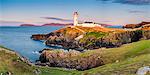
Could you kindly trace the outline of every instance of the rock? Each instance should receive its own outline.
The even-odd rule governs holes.
[[[142,22],[138,24],[128,24],[122,27],[125,28],[131,28],[132,29],[141,27],[147,24],[150,24],[150,22]]]
[[[47,38],[48,37],[44,34],[35,34],[31,36],[31,39],[36,40],[46,40]]]
[[[120,60],[116,60],[116,63],[120,62],[118,61]]]
[[[6,71],[6,75],[13,75],[13,73],[12,73],[8,71],[7,73]]]
[[[42,72],[38,69],[37,69],[33,72],[37,75],[38,75]]]
[[[150,66],[147,66],[139,68],[136,74],[139,75],[145,75],[149,73],[150,75]]]
[[[75,38],[76,41],[77,39],[77,41],[84,37],[84,35],[81,35]]]
[[[88,49],[97,49],[103,47],[110,48],[114,47],[118,47],[124,44],[133,42],[138,41],[142,39],[150,39],[150,30],[147,30],[147,25],[145,30],[145,27],[143,27],[144,29],[138,30],[124,31],[112,29],[101,28],[99,29],[97,27],[96,31],[95,28],[90,28],[78,27],[81,29],[87,32],[88,33],[83,33],[82,31],[77,28],[73,27],[68,27],[57,30],[48,34],[38,34],[32,35],[32,37],[31,38],[35,40],[43,40],[45,41],[45,45],[50,46],[60,46],[65,49],[73,49],[83,51],[81,50]],[[150,22],[143,22],[138,25],[141,25],[149,23]],[[97,30],[107,30],[108,32],[99,31]]]
[[[141,27],[135,24],[128,24],[124,26],[122,27],[125,28],[132,28],[130,29]]]
[[[43,65],[45,63],[46,65],[46,62],[48,66],[55,67],[62,67],[71,69],[84,70],[99,66],[104,64],[101,58],[98,54],[87,56],[84,57],[80,56],[81,52],[74,50],[65,51],[61,50],[45,50],[47,51],[43,51],[40,57],[41,64],[40,62],[39,65]]]

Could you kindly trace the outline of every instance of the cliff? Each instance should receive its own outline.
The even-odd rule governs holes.
[[[97,55],[97,54],[84,57],[79,56],[82,54],[82,53],[78,51],[72,50],[69,51],[57,50],[45,49],[47,50],[43,50],[42,54],[40,55],[40,59],[41,63],[37,65],[45,65],[45,66],[47,65],[53,67],[62,67],[71,69],[84,70],[99,66],[104,64],[101,58],[102,57]]]
[[[141,41],[132,43],[123,45],[123,46],[116,48],[102,48],[94,50],[89,50],[85,52],[80,52],[72,50],[71,51],[55,50],[47,49],[43,50],[43,51],[40,57],[40,62],[42,62],[37,64],[39,65],[43,65],[53,67],[61,67],[65,68],[81,70],[85,70],[86,71],[81,71],[90,75],[97,74],[108,75],[109,72],[109,75],[113,74],[120,75],[120,74],[124,75],[131,74],[135,74],[138,68],[143,66],[143,64],[148,65],[150,62],[149,58],[147,57],[145,57],[150,55],[150,48],[149,43],[150,45],[150,40],[143,40]],[[92,71],[94,72],[90,73],[88,73]],[[144,54],[144,58],[143,56]],[[131,66],[132,65],[134,66]],[[96,67],[98,68],[95,68]],[[88,69],[90,70],[87,70]]]
[[[107,56],[109,53],[110,55],[109,50],[107,55],[107,49],[103,49],[104,47],[109,49],[112,48],[113,51],[117,53],[117,52],[121,50],[122,49],[118,49],[115,51],[112,47],[119,47],[124,44],[130,43],[142,40],[146,40],[150,39],[150,30],[147,29],[150,27],[143,27],[139,29],[128,30],[122,29],[109,28],[93,27],[82,27],[76,26],[74,27],[66,27],[52,32],[48,34],[45,34],[43,39],[41,38],[43,40],[45,40],[45,44],[49,46],[58,45],[60,45],[65,48],[69,49],[73,49],[73,51],[67,51],[55,50],[47,49],[42,51],[40,58],[40,63],[38,63],[36,64],[43,65],[47,65],[53,67],[62,67],[71,69],[84,70],[85,70],[108,64],[109,63],[114,63],[115,61],[119,61],[124,59],[127,54],[128,56],[128,52],[124,54],[124,53],[117,55],[113,59],[113,55]],[[127,50],[124,48],[126,48],[129,50],[133,50],[123,46],[123,50]],[[138,48],[139,48],[143,45],[140,44]],[[39,38],[34,38],[35,40]],[[80,51],[75,51],[75,50],[79,50]],[[148,47],[149,49],[149,46],[145,46]],[[123,57],[119,57],[122,56],[123,54]],[[147,45],[149,43],[148,41]],[[97,49],[99,50],[94,50]],[[89,51],[92,50],[94,51]]]
[[[65,48],[70,49],[82,50],[87,49],[95,49],[103,47],[107,47],[108,48],[113,47],[117,47],[122,45],[123,44],[129,43],[141,40],[142,39],[150,39],[150,30],[144,28],[137,30],[127,30],[111,28],[105,28],[95,27],[91,28],[87,27],[67,27],[55,31],[48,34],[42,35],[32,35],[32,39],[37,40],[45,40],[45,44],[49,46],[58,45],[60,45]]]
[[[77,68],[81,70],[87,69],[87,65],[95,65],[95,57],[93,55],[98,56],[97,55],[101,57],[100,61],[104,60],[103,61],[104,64],[88,70],[82,71],[73,70],[69,69],[50,67],[35,66],[31,66],[27,63],[20,59],[20,58],[15,52],[11,51],[8,49],[1,46],[0,47],[0,74],[5,75],[9,75],[7,74],[14,75],[96,75],[109,75],[113,74],[118,75],[127,75],[129,74],[136,75],[137,71],[142,67],[149,66],[150,60],[150,48],[149,43],[150,45],[150,40],[141,40],[143,41],[136,42],[129,44],[127,44],[117,48],[102,49],[92,50],[82,53],[74,51],[70,53],[74,54],[75,53],[71,58],[67,58],[66,56],[62,56],[64,61],[61,60],[61,62],[63,62],[64,65],[72,66],[72,63],[75,64],[77,63],[71,61],[76,60],[82,61],[80,63],[81,67]],[[49,55],[55,56],[57,53],[57,51],[54,51],[55,54],[54,55],[50,52],[47,55],[51,54]],[[50,58],[49,60],[60,61],[59,59],[55,60],[57,59]],[[44,56],[46,51],[43,51],[42,54]],[[62,65],[62,63],[58,63],[59,62],[53,64],[58,64]],[[60,51],[58,55],[61,55],[61,53],[63,51]],[[91,55],[91,57],[93,56],[94,58],[89,58]],[[88,62],[91,64],[86,64]],[[85,69],[82,69],[82,65],[83,67]],[[149,75],[148,71],[147,74],[148,75]],[[48,63],[48,61],[47,60],[47,65]],[[45,57],[46,59],[47,57],[47,56]],[[90,63],[91,61],[92,63],[92,64]],[[97,63],[99,62],[98,60]],[[45,63],[40,63],[43,64]],[[62,67],[64,66],[59,66]],[[49,50],[51,51],[53,50]],[[67,54],[69,54],[68,52]],[[77,56],[76,54],[77,52]]]
[[[31,36],[31,39],[36,40],[46,40],[48,38],[47,34],[35,34]]]
[[[70,75],[77,74],[79,75],[79,72],[77,71],[72,70],[68,71],[70,70],[66,70],[59,68],[53,68],[43,67],[35,65],[32,63],[34,65],[29,64],[29,62],[25,62],[29,60],[27,60],[15,52],[9,49],[2,46],[0,46],[0,74],[3,75]]]
[[[128,24],[122,27],[124,28],[128,28],[132,29],[142,27],[145,25],[147,25],[150,24],[150,22],[140,22],[142,23],[134,24]],[[149,26],[150,26],[150,25],[149,25]]]

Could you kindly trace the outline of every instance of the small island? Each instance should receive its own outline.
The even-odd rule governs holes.
[[[38,25],[30,24],[22,24],[19,26],[36,26]]]

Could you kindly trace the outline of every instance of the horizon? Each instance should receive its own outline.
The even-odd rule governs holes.
[[[47,23],[72,23],[73,15],[73,13],[77,11],[79,14],[79,20],[82,21],[91,21],[99,23],[114,25],[136,24],[144,21],[150,21],[150,0],[106,0],[71,0],[73,1],[67,0],[23,0],[0,0],[0,4],[1,9],[0,16],[1,20],[0,21],[0,26],[4,26],[9,25],[14,26],[22,24],[34,24],[39,25]]]

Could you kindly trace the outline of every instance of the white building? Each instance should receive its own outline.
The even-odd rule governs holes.
[[[76,12],[74,12],[73,16],[74,22],[74,26],[78,26],[87,27],[100,27],[102,26],[93,22],[88,22],[80,23],[78,22],[78,18],[79,14]]]
[[[74,26],[77,26],[78,24],[78,13],[76,12],[75,11],[73,16],[74,22]]]

